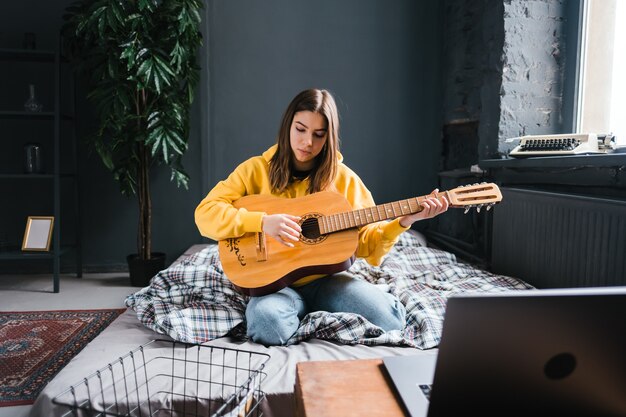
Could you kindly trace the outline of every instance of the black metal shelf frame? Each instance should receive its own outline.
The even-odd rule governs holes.
[[[55,221],[50,252],[27,252],[16,250],[0,252],[0,260],[53,260],[53,291],[57,294],[60,290],[60,272],[61,256],[74,250],[76,258],[76,273],[78,277],[82,277],[82,251],[80,227],[79,190],[77,178],[77,174],[61,173],[60,162],[61,120],[74,120],[75,108],[75,87],[74,80],[70,79],[71,109],[70,114],[61,112],[61,67],[60,44],[56,51],[48,51],[9,49],[0,49],[0,61],[41,62],[52,63],[54,67],[54,94],[53,111],[41,112],[32,112],[4,110],[0,111],[0,119],[49,120],[53,122],[53,172],[48,174],[24,174],[12,173],[0,174],[0,180],[52,180],[54,197],[53,210]],[[61,216],[61,179],[74,178],[74,219],[76,223],[76,243],[72,246],[61,246],[62,221]],[[74,143],[72,159],[77,173],[77,140],[74,124],[71,135]]]

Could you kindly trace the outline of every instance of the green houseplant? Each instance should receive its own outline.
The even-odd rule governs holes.
[[[177,185],[187,188],[189,178],[182,166],[181,159],[187,148],[190,108],[199,76],[196,55],[202,40],[200,30],[202,0],[79,0],[67,7],[63,28],[64,48],[78,73],[88,81],[88,97],[94,103],[99,123],[98,128],[91,141],[102,161],[119,183],[122,195],[138,197],[139,215],[136,258],[149,263],[154,256],[151,245],[151,223],[152,207],[150,191],[150,169],[155,165],[164,164],[171,169],[171,178]],[[160,267],[155,266],[145,273],[151,277]],[[147,284],[143,277],[135,285]],[[128,263],[132,274],[131,256]]]

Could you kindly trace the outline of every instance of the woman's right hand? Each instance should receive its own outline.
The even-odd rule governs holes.
[[[274,214],[272,215],[265,215],[262,219],[262,230],[267,234],[282,244],[289,247],[294,247],[294,245],[291,241],[295,242],[299,241],[299,237],[302,230],[298,222],[301,217],[285,214]]]

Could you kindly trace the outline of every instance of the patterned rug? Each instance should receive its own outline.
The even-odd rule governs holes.
[[[46,384],[80,351],[126,309],[110,310],[48,311],[26,312],[0,312],[0,407],[32,404]]]

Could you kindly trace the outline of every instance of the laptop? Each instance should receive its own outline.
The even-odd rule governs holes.
[[[626,287],[556,289],[452,296],[448,301],[438,355],[400,356],[383,358],[384,365],[411,417],[472,416],[626,416]]]

